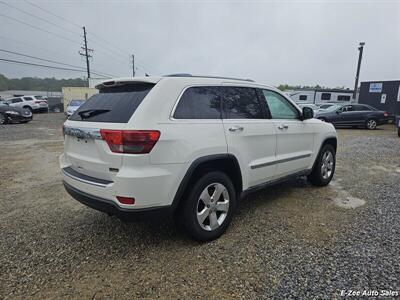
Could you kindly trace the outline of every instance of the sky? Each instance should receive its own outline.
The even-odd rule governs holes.
[[[88,47],[94,50],[90,65],[94,71],[114,77],[132,76],[131,54],[135,54],[136,76],[180,73],[247,78],[266,84],[319,85],[329,87],[353,87],[357,64],[359,42],[365,42],[360,81],[400,79],[400,1],[321,1],[237,1],[209,0],[175,1],[110,1],[78,1],[0,0],[0,49],[71,65],[66,66],[0,51],[0,58],[77,69],[79,71],[49,69],[0,61],[0,73],[16,79],[24,76],[41,77],[73,78],[86,76],[84,59],[78,53],[83,43],[82,25],[86,27],[88,39]]]

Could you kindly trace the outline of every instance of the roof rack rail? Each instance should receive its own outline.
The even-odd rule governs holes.
[[[243,81],[254,82],[254,80],[248,79],[236,78],[232,77],[214,76],[193,75],[188,73],[179,73],[175,74],[170,74],[162,76],[164,77],[185,77],[204,78],[208,78],[221,79],[238,80]]]

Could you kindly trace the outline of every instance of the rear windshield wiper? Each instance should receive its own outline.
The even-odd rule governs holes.
[[[83,110],[78,112],[78,115],[83,119],[81,120],[89,118],[93,116],[108,112],[111,111],[108,109],[86,109],[88,110]]]

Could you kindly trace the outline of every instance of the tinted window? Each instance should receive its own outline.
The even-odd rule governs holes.
[[[186,89],[181,98],[177,106],[174,114],[174,118],[179,119],[221,119],[221,108],[220,97],[221,87],[210,87],[193,87]]]
[[[369,107],[362,105],[353,105],[353,110],[356,111],[370,111],[371,109]]]
[[[322,93],[321,96],[321,100],[330,100],[331,98],[331,93]]]
[[[348,112],[353,111],[353,106],[351,105],[346,105],[348,106],[343,106],[341,109],[342,112]]]
[[[94,95],[87,100],[70,118],[70,120],[81,121],[98,122],[127,123],[142,101],[155,84],[141,83],[139,84],[135,84],[105,88],[101,90],[99,94]]]
[[[348,95],[338,95],[337,100],[340,101],[350,101],[350,96]]]
[[[275,92],[267,90],[263,90],[263,93],[267,103],[272,119],[296,119],[299,117],[299,113],[297,109],[285,98],[279,94]]]
[[[223,101],[225,114],[225,118],[230,119],[264,119],[263,113],[257,94],[256,90],[254,88],[240,87],[222,87]]]
[[[25,102],[26,101],[30,101],[34,99],[31,97],[24,97]]]
[[[304,101],[307,100],[307,95],[300,95],[299,97],[299,101],[300,100]]]
[[[22,99],[20,98],[15,98],[10,101],[13,103],[17,103],[22,102]]]

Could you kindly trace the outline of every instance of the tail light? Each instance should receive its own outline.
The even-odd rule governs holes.
[[[36,104],[39,104],[43,101],[35,101]]]
[[[384,116],[387,117],[388,117],[389,114],[386,112],[384,112]]]
[[[106,141],[111,151],[115,153],[143,154],[149,153],[152,149],[158,140],[160,136],[160,132],[153,130],[115,130],[101,129],[100,131],[102,139]]]
[[[116,196],[116,197],[118,201],[119,202],[123,204],[126,204],[131,205],[135,204],[135,199],[130,197]]]

